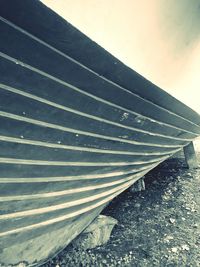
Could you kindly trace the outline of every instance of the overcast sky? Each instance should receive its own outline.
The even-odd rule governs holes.
[[[124,63],[144,76],[200,113],[200,0],[98,0],[43,0],[43,2],[68,21],[119,59]]]

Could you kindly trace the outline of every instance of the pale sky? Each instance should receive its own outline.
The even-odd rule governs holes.
[[[81,31],[127,65],[195,110],[200,114],[200,0],[97,0],[42,0],[42,2],[48,6]]]

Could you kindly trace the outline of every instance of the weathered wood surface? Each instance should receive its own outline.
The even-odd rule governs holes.
[[[127,67],[54,13],[37,1],[14,0],[0,0],[0,29],[1,33],[0,52],[0,226],[0,264],[16,264],[23,261],[33,265],[56,253],[70,242],[97,216],[107,203],[143,176],[149,171],[184,146],[200,134],[200,117],[190,109]]]
[[[34,1],[17,0],[15,5],[12,0],[1,0],[1,15],[15,24],[37,37],[41,40],[68,56],[81,63],[88,68],[120,85],[137,94],[165,108],[198,124],[200,123],[199,116],[189,108],[183,107],[182,103],[171,96],[153,84],[137,73],[128,68],[118,60],[108,53],[103,49],[84,35],[74,28],[62,18],[57,16],[55,13],[40,3],[35,4]],[[33,53],[33,57],[38,55]]]
[[[198,167],[198,164],[196,155],[193,142],[191,142],[183,148],[186,162],[187,166],[189,169],[193,169]]]
[[[135,192],[140,192],[145,190],[145,180],[144,178],[146,177],[143,177],[141,178],[134,183],[130,188],[130,191],[134,193]]]

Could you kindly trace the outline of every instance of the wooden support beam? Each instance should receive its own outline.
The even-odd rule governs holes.
[[[185,158],[186,162],[188,168],[191,169],[198,168],[198,165],[195,151],[193,142],[191,142],[183,148]]]
[[[145,183],[144,178],[146,177],[143,177],[141,178],[137,181],[130,187],[130,191],[133,192],[139,192],[145,190]]]

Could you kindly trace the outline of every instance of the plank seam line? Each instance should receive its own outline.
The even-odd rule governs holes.
[[[61,216],[56,218],[45,221],[35,224],[30,225],[15,229],[0,233],[0,237],[12,234],[18,233],[24,231],[31,230],[36,228],[54,224],[77,216],[87,212],[96,208],[108,202],[125,190],[128,187],[136,181],[134,180],[135,181],[131,181],[129,185],[121,190],[120,190],[108,197],[102,200],[97,203],[91,205],[85,208],[79,209],[79,210],[66,215]],[[142,174],[145,175],[145,174],[146,173]]]
[[[146,166],[132,169],[129,171],[123,171],[113,172],[98,174],[74,175],[76,176],[68,176],[40,177],[36,177],[24,178],[20,177],[16,178],[7,178],[1,177],[0,180],[0,184],[3,183],[32,183],[57,182],[72,181],[83,180],[100,179],[104,179],[111,178],[115,176],[120,176],[131,173],[136,173],[138,172],[150,168],[147,166],[156,166],[169,157],[171,156],[169,155],[164,157],[160,157],[159,160],[150,162],[147,162],[152,164]],[[2,197],[2,199],[9,199],[9,197]],[[135,165],[146,164],[144,163],[136,164],[135,162]],[[22,195],[18,196],[22,199]],[[1,202],[1,198],[0,196],[0,200]]]
[[[14,114],[2,111],[0,111],[0,116],[9,118],[15,120],[21,121],[29,123],[36,125],[38,125],[41,127],[46,127],[56,130],[54,129],[66,132],[69,132],[77,135],[78,134],[82,135],[87,136],[93,137],[105,140],[110,140],[119,142],[124,143],[132,144],[132,145],[156,147],[167,147],[165,148],[171,147],[175,147],[175,148],[179,147],[183,147],[183,145],[164,145],[160,144],[146,143],[138,142],[120,138],[103,135],[93,133],[80,130],[78,130],[63,126],[56,124],[51,123],[38,120],[26,117],[21,116]]]
[[[58,143],[52,143],[34,140],[30,139],[10,137],[11,136],[1,136],[0,134],[0,141],[15,143],[21,144],[25,144],[37,146],[52,148],[76,151],[94,153],[108,154],[125,155],[146,155],[144,156],[152,155],[152,152],[148,153],[138,152],[127,151],[119,150],[115,150],[103,149],[93,148],[78,146],[74,146],[66,145]]]
[[[124,166],[135,165],[135,162],[126,162],[128,161],[122,162],[74,162],[56,161],[48,161],[36,160],[18,159],[10,158],[0,157],[0,163],[18,164],[29,165],[33,165],[58,166]]]
[[[37,228],[54,224],[59,222],[64,221],[82,214],[94,209],[108,202],[114,198],[116,196],[125,190],[128,186],[127,187],[122,190],[121,190],[116,193],[115,193],[109,197],[105,198],[104,200],[97,203],[89,206],[85,208],[81,209],[70,214],[69,214],[59,217],[45,221],[39,223],[26,226],[18,228],[4,232],[0,232],[0,237],[6,236],[11,234],[15,234],[21,232],[29,230],[33,230],[33,229]],[[131,186],[131,183],[130,184]]]
[[[58,49],[54,47],[42,40],[35,36],[18,26],[11,22],[0,16],[0,20],[4,22],[4,23],[28,36],[29,38],[33,39],[43,45],[47,47],[51,50],[66,58],[76,64],[80,66],[93,74],[98,77],[115,86],[124,91],[141,99],[146,102],[151,104],[164,111],[190,123],[191,124],[195,125],[196,127],[200,128],[200,125],[197,124],[187,119],[182,116],[175,113],[163,107],[162,107],[155,103],[149,100],[144,98],[139,95],[116,83],[102,75],[101,75],[89,68],[83,64],[74,59]]]
[[[121,180],[120,180],[102,185],[97,185],[92,187],[92,185],[90,190],[101,189],[106,187],[110,187],[115,185],[122,184],[113,189],[102,192],[104,193],[95,194],[96,198],[95,199],[93,195],[89,197],[83,198],[73,201],[66,202],[61,204],[53,205],[46,207],[28,210],[23,211],[19,211],[12,213],[0,215],[0,220],[10,219],[13,218],[29,216],[51,212],[79,205],[84,204],[88,202],[93,201],[102,197],[105,197],[101,195],[104,194],[108,195],[123,188],[131,180],[136,179],[139,177],[141,177],[142,173],[141,173],[137,175],[131,175]],[[85,191],[90,191],[86,189]],[[84,200],[87,199],[87,201]],[[82,192],[84,191],[79,191]]]
[[[73,109],[67,107],[48,100],[29,93],[27,93],[23,91],[7,85],[0,83],[0,88],[7,91],[32,99],[47,105],[55,107],[59,109],[63,110],[89,118],[95,120],[106,123],[112,125],[127,129],[134,131],[141,132],[147,134],[151,136],[158,136],[167,139],[177,140],[186,141],[190,141],[193,139],[189,139],[176,137],[151,132],[137,128],[128,126],[123,124],[114,122],[115,121],[110,121],[106,119],[96,116]]]
[[[145,116],[133,111],[120,106],[103,99],[95,96],[89,93],[85,92],[78,88],[66,82],[47,73],[29,65],[20,61],[1,52],[0,51],[0,56],[12,62],[28,69],[34,72],[38,73],[42,76],[46,77],[54,81],[72,89],[82,94],[86,95],[91,98],[95,99],[100,102],[105,103],[111,106],[113,106],[130,113],[138,116],[142,118],[146,119],[150,121],[158,124],[167,126],[171,128],[174,128],[197,136],[200,134],[186,130],[167,123],[161,122],[157,120]]]
[[[85,175],[77,176],[64,176],[63,178],[68,178],[68,180],[60,180],[61,181],[78,181],[82,180],[86,181],[93,180],[104,180],[108,178],[120,177],[124,175],[132,174],[136,174],[140,172],[148,169],[153,168],[162,162],[165,159],[160,159],[159,161],[149,164],[145,167],[135,168],[128,171],[122,171],[93,175],[89,175],[83,176]],[[13,196],[0,196],[0,202],[5,201],[22,200],[31,199],[46,198],[76,193],[76,189],[72,191],[67,189],[67,190],[58,191],[52,192],[47,192],[35,194],[27,195],[29,194],[24,194]],[[30,178],[7,178],[10,179],[26,179],[28,180]],[[44,177],[44,179],[46,179],[51,178],[51,177]],[[59,178],[61,179],[62,177],[52,177],[54,178]],[[8,179],[6,178],[0,178],[1,179]],[[50,179],[48,182],[52,182]],[[59,180],[56,180],[56,182],[59,181]]]

